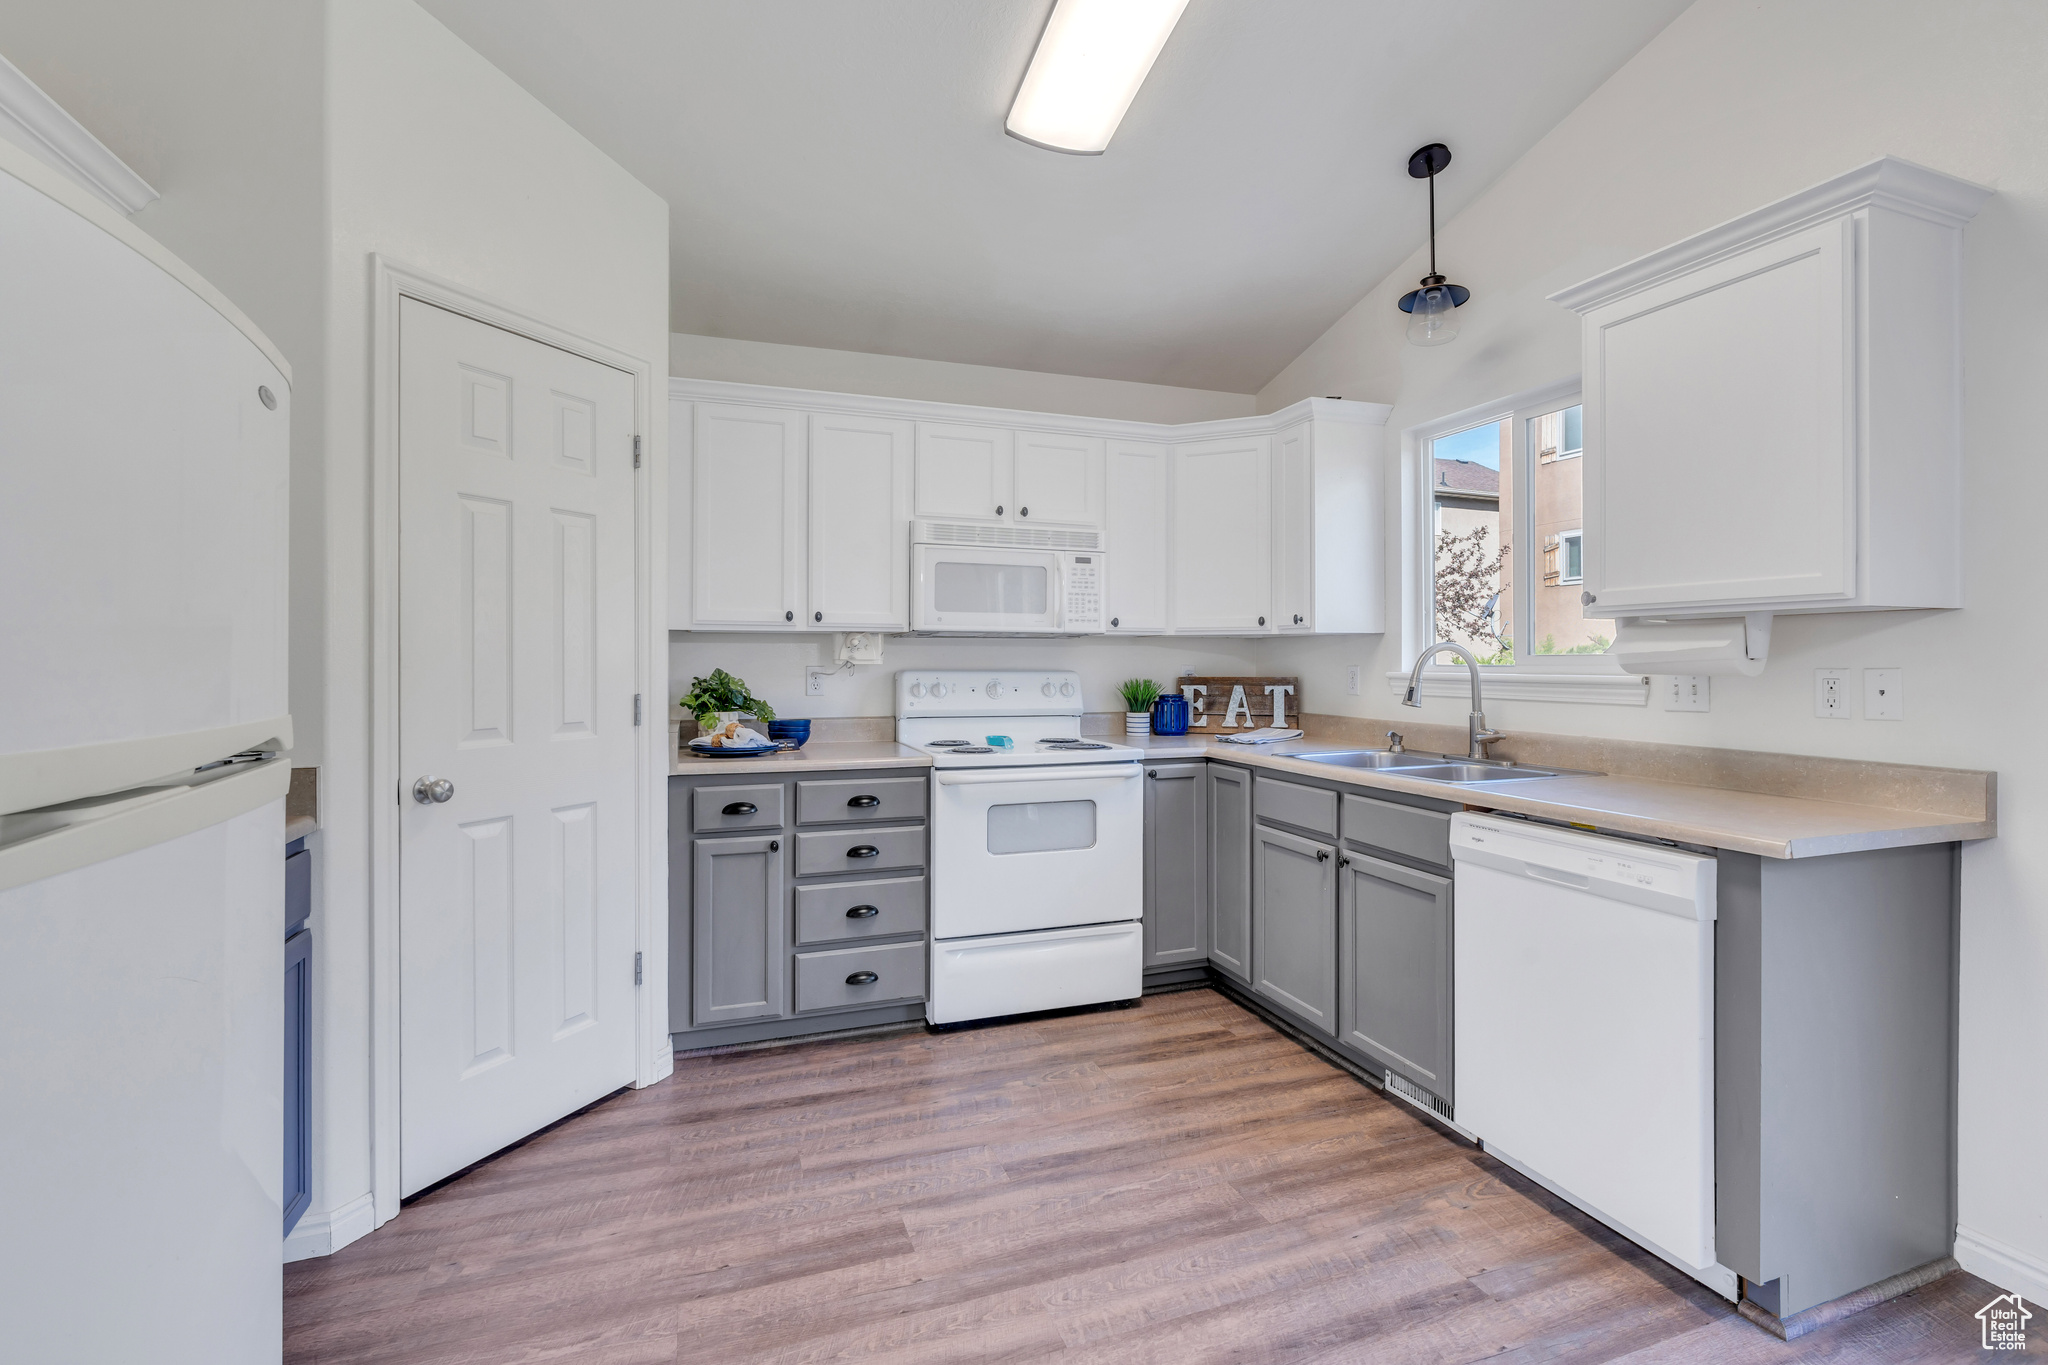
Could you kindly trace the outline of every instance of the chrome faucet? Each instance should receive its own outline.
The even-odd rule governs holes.
[[[1483,709],[1480,671],[1476,658],[1464,647],[1446,640],[1437,642],[1425,648],[1415,662],[1402,704],[1409,707],[1420,708],[1419,689],[1424,667],[1440,652],[1450,650],[1463,660],[1470,674],[1471,688],[1471,707],[1468,722],[1469,758],[1487,760],[1486,745],[1505,737],[1502,733],[1487,729]]]

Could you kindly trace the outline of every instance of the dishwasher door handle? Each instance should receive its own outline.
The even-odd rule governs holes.
[[[1537,865],[1524,863],[1524,873],[1530,878],[1576,889],[1584,890],[1592,888],[1592,879],[1587,875],[1570,873]]]

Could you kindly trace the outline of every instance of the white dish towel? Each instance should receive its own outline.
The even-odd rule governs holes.
[[[1223,742],[1248,745],[1264,744],[1299,738],[1304,735],[1301,729],[1267,727],[1255,731],[1221,737]]]

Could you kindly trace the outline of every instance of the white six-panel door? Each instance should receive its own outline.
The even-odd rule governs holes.
[[[377,796],[400,801],[401,1190],[408,1195],[630,1082],[634,1076],[634,565],[633,380],[625,373],[408,298],[400,314],[400,791]],[[448,801],[418,804],[408,790],[421,777],[453,783]]]

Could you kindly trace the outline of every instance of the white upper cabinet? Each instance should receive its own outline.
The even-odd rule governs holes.
[[[953,522],[930,533],[952,543],[1100,552],[1106,628],[1112,634],[1372,633],[1383,629],[1384,543],[1379,440],[1389,409],[1384,405],[1311,398],[1274,414],[1179,425],[1051,415],[676,378],[671,381],[671,630],[906,632],[910,624],[912,522]]]
[[[1585,359],[1584,579],[1589,601],[1603,617],[1961,606],[1959,346],[1962,230],[1989,191],[1887,158],[1553,296],[1582,315]]]
[[[1109,634],[1157,634],[1168,629],[1169,522],[1171,447],[1161,444],[1112,440],[1107,445],[1104,553],[1107,565],[1106,611]]]
[[[1258,434],[1190,442],[1174,447],[1171,535],[1175,559],[1170,591],[1172,629],[1184,633],[1255,634],[1269,632],[1272,610],[1269,517],[1271,436]]]
[[[1014,432],[999,427],[918,422],[916,434],[915,510],[918,517],[953,520],[1003,520],[1015,505],[1012,489]]]
[[[699,628],[804,629],[805,511],[803,464],[805,413],[786,409],[697,402],[691,426],[691,620]]]
[[[909,627],[909,556],[907,530],[910,513],[915,424],[908,420],[835,414],[811,414],[807,444],[809,608],[812,629],[906,631]]]
[[[1027,430],[1016,433],[1013,460],[1014,519],[1034,525],[1099,528],[1103,525],[1103,473],[1105,442],[1103,437]]]

